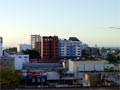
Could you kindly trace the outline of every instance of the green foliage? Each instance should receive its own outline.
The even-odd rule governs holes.
[[[116,56],[113,54],[108,54],[107,56],[107,60],[111,63],[116,63],[118,61]]]
[[[107,67],[106,66],[105,71],[110,72],[110,71],[114,71],[114,68],[112,67]]]
[[[36,50],[27,50],[22,52],[25,54],[29,54],[31,60],[32,59],[39,59],[40,57],[39,51],[38,53]]]
[[[14,71],[12,68],[8,67],[0,67],[0,84],[1,88],[6,88],[13,87],[19,83],[22,78],[22,72],[20,71]]]
[[[15,47],[11,48],[10,48],[3,50],[9,53],[17,53],[17,48]]]

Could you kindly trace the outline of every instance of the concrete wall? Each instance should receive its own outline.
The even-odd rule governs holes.
[[[15,70],[22,70],[23,64],[25,63],[29,63],[29,55],[16,55],[14,59],[15,67],[14,65]]]
[[[59,80],[60,78],[60,76],[58,72],[47,72],[47,80]]]
[[[75,70],[84,71],[93,71],[94,70],[99,71],[103,71],[105,67],[104,65],[106,64],[107,66],[109,62],[104,60],[99,60],[97,61],[93,60],[79,61],[75,61],[69,60],[69,71],[77,71]]]
[[[104,71],[105,67],[106,64],[76,64],[74,68],[74,71]]]
[[[69,71],[74,71],[74,64],[70,59],[69,62]]]

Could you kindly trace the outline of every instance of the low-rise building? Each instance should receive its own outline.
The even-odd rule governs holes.
[[[93,47],[85,47],[87,48],[83,48],[82,51],[82,56],[88,56],[97,57],[99,54],[99,48]]]
[[[14,59],[14,63],[15,65],[14,66],[15,70],[22,70],[23,66],[23,64],[28,63],[29,63],[29,55],[23,55],[17,54],[19,55],[15,55]]]
[[[43,82],[45,85],[46,85],[54,83],[58,83],[60,79],[60,75],[59,70],[63,69],[62,68],[62,65],[57,63],[28,63],[27,65],[27,63],[23,65],[23,69],[22,70],[24,74],[24,79],[26,82],[26,84],[31,85],[29,84],[36,85],[37,84],[42,85]],[[41,80],[44,79],[44,82]]]
[[[31,45],[27,44],[19,44],[17,47],[17,51],[20,52],[27,50],[27,49],[31,49]]]
[[[78,70],[83,71],[104,71],[105,65],[108,65],[109,63],[109,61],[103,60],[69,60],[69,71],[74,71]]]
[[[6,52],[4,52],[4,58],[7,58],[13,61],[14,61],[14,69],[17,70],[22,70],[23,66],[23,64],[31,62],[29,60],[29,55],[26,55],[21,53],[13,54],[9,54]]]
[[[96,86],[100,85],[98,86],[102,85],[100,86],[104,85],[105,86],[110,84],[111,85],[120,85],[119,80],[120,82],[120,79],[114,79],[116,78],[114,77],[118,78],[117,77],[119,73],[119,64],[116,68],[114,64],[109,64],[109,61],[103,60],[69,60],[68,65],[68,71],[64,73],[64,75],[63,79],[67,82],[69,81],[70,82],[73,84],[78,84],[82,86]],[[93,78],[96,77],[95,79]],[[64,63],[63,65],[65,65]]]

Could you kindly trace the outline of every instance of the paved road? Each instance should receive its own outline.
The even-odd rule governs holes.
[[[98,87],[100,88],[57,88],[45,89],[15,89],[18,90],[120,90],[120,87],[104,87],[106,88],[102,87]]]

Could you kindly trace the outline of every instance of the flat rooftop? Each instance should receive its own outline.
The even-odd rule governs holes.
[[[26,68],[49,68],[47,69],[52,68],[58,68],[62,67],[62,65],[58,63],[29,63],[27,64],[23,64],[23,69]]]

